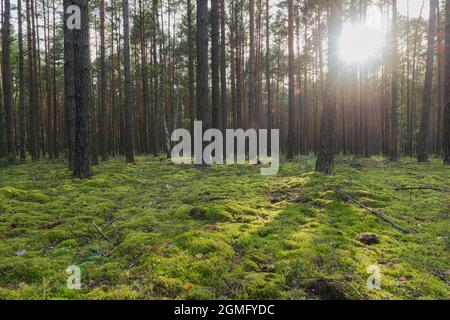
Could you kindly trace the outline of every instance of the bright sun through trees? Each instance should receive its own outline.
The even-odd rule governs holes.
[[[347,63],[355,63],[359,64],[366,63],[370,60],[379,56],[386,44],[386,34],[382,28],[370,27],[363,24],[354,24],[348,23],[343,26],[339,44],[340,58]]]

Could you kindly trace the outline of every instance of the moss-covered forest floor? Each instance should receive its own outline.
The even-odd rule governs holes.
[[[334,176],[327,177],[313,172],[314,158],[300,158],[293,162],[283,162],[277,177],[262,177],[258,166],[217,166],[197,168],[176,166],[162,157],[138,157],[136,165],[126,165],[122,159],[113,159],[94,168],[95,176],[88,180],[73,180],[63,161],[18,164],[0,167],[0,299],[150,299],[182,298],[191,299],[229,298],[238,299],[318,299],[337,298],[360,299],[450,299],[450,218],[450,169],[436,159],[427,164],[418,164],[407,158],[391,165],[381,158],[363,159],[338,158]],[[404,234],[325,186],[336,188],[368,207],[379,211],[399,225],[410,230],[412,234]],[[74,264],[81,268],[82,290],[67,289],[67,267]],[[366,286],[371,264],[381,269],[381,290],[371,290]],[[445,190],[398,191],[394,189],[406,186],[436,186]]]

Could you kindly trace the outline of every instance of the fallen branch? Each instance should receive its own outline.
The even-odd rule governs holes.
[[[93,225],[100,234],[104,239],[112,244],[116,244],[116,242],[112,240],[108,237],[106,235],[101,229],[98,225],[95,224],[95,222],[92,222]]]
[[[348,195],[343,193],[340,191],[336,189],[331,189],[333,190],[337,193],[339,194],[352,203],[363,209],[376,216],[383,221],[385,221],[398,230],[406,234],[410,234],[411,232],[395,223],[386,217],[381,213],[378,211],[369,208],[363,204],[354,199]]]
[[[117,250],[119,246],[117,245],[118,246],[114,247],[114,249],[108,253],[103,256],[105,257],[109,257],[113,255]]]
[[[421,186],[417,187],[403,187],[395,188],[396,191],[406,191],[423,190],[428,190],[440,192],[449,192],[450,190],[442,187],[426,186]]]

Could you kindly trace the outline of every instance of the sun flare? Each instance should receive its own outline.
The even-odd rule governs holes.
[[[374,28],[370,28],[364,25],[358,24],[349,24],[344,25],[341,35],[339,46],[340,56],[342,60],[348,63],[357,63],[359,64],[366,63],[380,54],[385,43],[385,33],[382,29]]]

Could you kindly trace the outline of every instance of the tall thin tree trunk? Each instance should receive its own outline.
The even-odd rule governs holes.
[[[105,0],[100,0],[100,93],[99,91],[100,97],[100,154],[103,161],[108,161],[108,118],[106,100],[106,86],[107,82],[106,73],[106,64],[105,59],[106,59],[105,36]]]
[[[335,125],[337,97],[337,87],[339,79],[338,40],[342,25],[341,16],[342,5],[341,0],[333,0],[329,2],[330,10],[328,25],[328,46],[329,50],[327,84],[327,99],[322,116],[320,143],[320,147],[316,164],[316,171],[326,174],[331,174],[334,165],[335,137]]]
[[[428,161],[427,139],[429,126],[430,111],[432,104],[433,70],[435,45],[436,27],[436,13],[438,2],[438,0],[430,0],[430,13],[428,33],[428,43],[426,65],[425,81],[424,86],[421,120],[417,144],[418,162],[424,162]]]
[[[227,129],[228,123],[228,115],[227,92],[227,71],[226,48],[226,21],[225,4],[225,0],[220,0],[220,10],[221,32],[221,44],[220,51],[221,49],[220,65],[221,87],[221,93],[222,119],[221,123],[223,133]]]
[[[398,158],[398,59],[398,28],[397,5],[397,0],[393,0],[392,7],[393,5],[393,17],[392,40],[392,95],[391,118],[391,127],[390,152],[389,156],[391,161],[396,161]]]
[[[218,0],[211,0],[211,14],[210,18],[211,22],[211,80],[212,88],[211,92],[212,98],[212,127],[216,129],[221,129],[221,111],[220,98],[219,75],[219,41],[220,37],[219,22],[219,5]]]
[[[436,140],[436,152],[439,156],[442,154],[443,134],[443,111],[445,107],[445,45],[443,25],[441,17],[442,12],[438,3],[437,12],[437,19],[438,55],[438,96],[437,117]]]
[[[132,90],[130,63],[130,40],[129,17],[129,5],[128,0],[123,0],[123,19],[124,41],[124,82],[125,106],[126,140],[126,146],[125,150],[127,163],[134,163],[134,117],[134,104]]]
[[[294,45],[294,15],[293,0],[288,0],[288,74],[289,98],[288,102],[289,106],[288,125],[288,138],[287,155],[287,159],[291,160],[294,158],[295,144],[297,131],[296,128],[295,105],[296,107],[295,84],[295,68]]]
[[[25,91],[24,66],[24,49],[23,44],[22,9],[22,0],[17,0],[18,20],[18,31],[19,61],[19,150],[20,158],[23,162],[26,158],[25,143]]]
[[[270,7],[269,0],[266,0],[266,39],[266,62],[265,60],[266,68],[266,79],[267,101],[267,128],[268,130],[272,129],[273,125],[273,114],[271,85],[270,56]]]
[[[255,5],[254,0],[249,0],[249,50],[250,50],[249,54],[248,73],[249,71],[248,82],[248,108],[249,120],[248,125],[253,128],[255,124],[254,120],[256,119],[255,108],[255,85],[256,77],[255,54],[255,24],[254,20],[255,14]]]
[[[450,166],[450,1],[446,0],[445,6],[446,10],[445,42],[446,45],[445,50],[445,82],[446,86],[445,90],[445,94],[446,102],[445,100],[444,120],[443,129],[444,127],[443,135],[444,163]]]
[[[198,109],[204,128],[208,128],[210,124],[210,118],[208,104],[208,26],[208,5],[206,0],[197,0],[197,76],[197,101]]]
[[[3,16],[2,39],[2,70],[3,92],[5,116],[6,142],[7,147],[6,150],[8,157],[11,161],[15,161],[15,153],[14,138],[13,125],[14,127],[13,118],[12,83],[10,59],[11,33],[11,25],[10,27],[11,13],[10,0],[5,0],[4,7]]]
[[[194,91],[194,85],[195,81],[194,76],[194,43],[195,41],[193,35],[193,7],[192,0],[187,0],[187,10],[188,42],[188,97],[188,107],[190,114],[190,129],[192,136],[194,131],[194,122],[197,118],[197,108],[195,104]]]
[[[38,110],[37,105],[37,91],[35,75],[34,71],[35,67],[34,60],[35,62],[34,54],[35,54],[33,34],[34,33],[34,29],[32,25],[32,8],[33,4],[32,0],[27,0],[27,45],[29,78],[29,88],[28,92],[29,98],[29,129],[28,136],[29,148],[31,156],[33,161],[39,160],[37,114]]]

